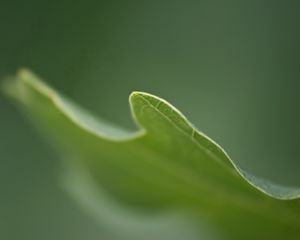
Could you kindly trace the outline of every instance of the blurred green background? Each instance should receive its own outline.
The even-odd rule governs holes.
[[[0,0],[0,77],[12,74],[21,67],[29,67],[51,85],[102,117],[127,128],[133,128],[127,100],[130,92],[136,90],[149,92],[165,98],[181,110],[198,128],[221,144],[234,160],[257,175],[267,177],[279,182],[300,185],[298,143],[300,138],[300,93],[300,28],[299,1],[153,1],[48,1],[42,0],[16,1]],[[105,239],[106,230],[101,228],[93,219],[75,204],[62,188],[59,179],[61,171],[59,157],[55,153],[7,99],[0,95],[0,239],[16,240],[54,239],[58,240],[75,239]]]

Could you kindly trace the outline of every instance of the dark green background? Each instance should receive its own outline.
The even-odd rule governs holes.
[[[53,86],[104,118],[128,128],[133,128],[128,106],[128,96],[132,90],[146,91],[160,96],[168,100],[177,107],[200,129],[214,139],[226,149],[232,158],[245,168],[259,175],[271,178],[278,182],[286,182],[300,185],[299,167],[300,111],[300,46],[300,6],[298,1],[104,1],[15,1],[1,0],[0,5],[0,77],[13,73],[20,67],[29,67]],[[64,193],[59,183],[60,167],[58,157],[7,99],[0,96],[0,239],[16,240],[54,239],[58,240],[75,239],[96,239],[106,233]]]

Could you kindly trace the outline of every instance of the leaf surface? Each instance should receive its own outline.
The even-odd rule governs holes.
[[[133,132],[126,131],[97,118],[48,86],[27,70],[23,70],[5,83],[5,90],[8,95],[17,99],[25,111],[31,118],[60,150],[70,169],[81,169],[75,175],[73,183],[76,177],[84,181],[84,177],[78,173],[82,171],[89,176],[94,186],[92,192],[103,191],[125,208],[147,215],[158,214],[167,211],[183,211],[193,219],[200,217],[205,219],[223,233],[225,237],[232,239],[238,239],[242,237],[246,239],[268,237],[275,239],[281,239],[283,235],[291,239],[296,239],[300,232],[300,207],[299,202],[300,188],[296,186],[289,186],[273,183],[247,172],[234,163],[226,153],[218,144],[195,128],[181,113],[165,100],[150,94],[141,92],[132,92],[129,100],[133,118],[137,126],[137,130]],[[83,188],[77,192],[85,192]]]

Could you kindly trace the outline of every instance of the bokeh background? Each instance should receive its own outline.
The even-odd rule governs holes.
[[[15,73],[20,67],[29,67],[50,84],[103,118],[127,128],[134,128],[129,111],[128,96],[134,90],[149,92],[165,98],[181,110],[196,126],[223,146],[234,160],[244,168],[258,175],[272,179],[277,182],[300,185],[299,167],[300,111],[300,25],[300,1],[220,1],[181,1],[177,0],[169,1],[62,1],[30,0],[26,1],[0,0],[0,77]],[[37,239],[76,240],[105,238],[106,231],[72,201],[62,188],[59,179],[61,171],[59,157],[8,100],[1,94],[0,99],[0,239],[15,240],[33,240]]]

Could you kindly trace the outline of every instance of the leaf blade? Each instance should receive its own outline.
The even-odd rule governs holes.
[[[221,212],[226,208],[236,211],[240,214],[247,214],[256,220],[271,219],[284,230],[292,228],[294,232],[299,233],[299,199],[300,189],[292,186],[282,186],[257,177],[239,168],[219,145],[195,128],[181,113],[165,100],[150,94],[141,92],[133,92],[130,97],[130,104],[133,117],[139,128],[136,132],[128,132],[102,121],[97,120],[87,112],[43,83],[35,76],[27,71],[22,71],[11,85],[7,88],[10,95],[16,97],[37,120],[38,124],[43,123],[43,128],[48,129],[64,150],[80,163],[92,176],[94,181],[119,200],[131,206],[138,206],[142,208],[159,209],[179,206],[188,209],[196,209],[213,219],[217,223],[223,219],[235,219],[236,214]],[[271,212],[276,208],[280,216],[276,216]],[[294,200],[287,204],[281,200]],[[231,225],[237,224],[236,220]]]

